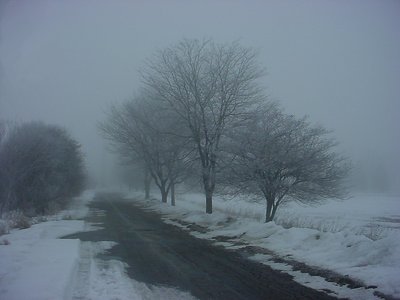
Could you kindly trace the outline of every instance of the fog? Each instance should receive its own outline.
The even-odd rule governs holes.
[[[96,126],[111,103],[119,103],[134,95],[141,83],[138,71],[144,62],[154,51],[171,45],[183,38],[212,38],[217,41],[239,40],[241,44],[258,49],[260,63],[266,67],[268,73],[264,80],[269,97],[280,101],[287,112],[297,115],[309,115],[310,119],[332,129],[340,144],[340,150],[351,157],[359,174],[369,177],[363,181],[373,185],[375,179],[384,179],[384,191],[400,191],[400,175],[400,5],[398,1],[175,1],[2,1],[0,5],[0,118],[19,122],[41,120],[66,127],[83,146],[90,174],[100,181],[111,179],[114,160],[107,152],[105,144],[99,135]]]

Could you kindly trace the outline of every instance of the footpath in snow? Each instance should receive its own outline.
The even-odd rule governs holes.
[[[199,194],[181,194],[178,198],[176,207],[160,203],[159,198],[148,201],[140,200],[142,205],[163,215],[164,221],[190,231],[194,236],[211,240],[216,244],[231,249],[259,249],[251,254],[250,258],[292,275],[299,283],[316,289],[328,291],[333,295],[353,299],[380,299],[383,294],[400,300],[400,197],[392,197],[380,195],[359,195],[344,201],[330,201],[318,207],[303,207],[293,203],[281,209],[275,223],[263,223],[264,207],[263,203],[250,202],[243,199],[225,199],[221,197],[214,197],[214,213],[206,216],[203,196]],[[341,285],[314,274],[324,274],[324,270],[339,275],[345,280],[350,277],[352,282],[361,283],[362,287]],[[299,270],[298,265],[303,263],[320,272],[311,272],[313,276]],[[126,198],[143,199],[140,194],[130,193]]]

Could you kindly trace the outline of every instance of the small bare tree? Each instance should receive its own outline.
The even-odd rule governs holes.
[[[6,124],[1,121],[0,122],[0,145],[1,147],[2,140],[5,138],[7,129]]]
[[[217,44],[212,41],[185,40],[172,47],[158,52],[147,64],[142,73],[144,84],[151,92],[157,94],[159,99],[165,104],[165,108],[173,111],[190,133],[190,139],[194,146],[201,164],[202,172],[202,181],[206,198],[206,213],[212,213],[212,198],[216,182],[216,170],[221,137],[230,123],[260,97],[260,89],[256,81],[263,75],[263,69],[259,68],[256,59],[256,54],[253,50],[241,46],[237,43],[225,44]]]
[[[16,123],[15,125],[14,122],[0,120],[0,148],[5,141],[6,141],[7,137],[12,130],[16,127]]]
[[[180,178],[185,170],[185,158],[186,154],[184,146],[184,140],[180,139],[175,135],[167,133],[178,131],[175,120],[166,112],[161,109],[151,96],[147,94],[125,103],[119,107],[112,107],[105,122],[101,123],[99,127],[105,138],[109,140],[114,148],[122,157],[126,158],[132,163],[138,163],[144,166],[146,173],[150,174],[160,191],[163,202],[167,202],[168,193],[172,187],[174,193],[174,185],[179,182]],[[148,188],[149,180],[146,174],[145,183],[146,194],[148,195]],[[174,194],[172,198],[173,206],[175,203]]]
[[[298,119],[291,115],[285,115],[276,104],[270,103],[257,109],[246,122],[232,130],[229,141],[226,146],[226,150],[230,159],[225,176],[226,182],[243,192],[259,194],[266,199],[266,222],[272,221],[279,205],[285,201],[293,199],[305,203],[315,203],[324,198],[329,198],[333,197],[340,198],[345,195],[345,190],[341,184],[349,169],[346,159],[334,152],[336,142],[328,136],[329,131],[320,126],[311,125],[306,118]]]

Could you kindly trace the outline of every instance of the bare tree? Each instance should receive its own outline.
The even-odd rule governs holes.
[[[244,124],[232,130],[229,141],[226,147],[230,159],[225,176],[226,182],[235,187],[238,191],[258,194],[264,197],[266,201],[266,222],[272,221],[279,205],[286,201],[294,199],[303,203],[312,203],[317,202],[324,198],[334,197],[339,198],[345,196],[345,190],[341,184],[349,169],[346,159],[333,151],[336,143],[329,135],[329,131],[320,126],[310,124],[307,118],[298,119],[291,115],[285,115],[276,104],[270,103],[257,109],[253,114]]]
[[[15,124],[13,122],[0,120],[0,148],[3,142],[4,143],[8,135],[12,130],[15,126]]]
[[[201,164],[202,172],[202,181],[206,198],[206,213],[212,213],[212,197],[215,189],[218,154],[221,138],[225,130],[234,119],[260,98],[261,93],[257,81],[263,74],[263,69],[259,68],[256,59],[256,54],[253,50],[241,46],[237,43],[225,44],[217,44],[212,41],[185,40],[172,47],[158,52],[147,64],[142,73],[144,83],[148,90],[156,94],[166,107],[174,112],[190,133],[190,139],[194,146]]]
[[[2,141],[5,137],[6,133],[6,127],[5,122],[4,124],[1,120],[0,122],[0,146],[2,142]]]
[[[150,174],[160,191],[163,202],[167,202],[168,194],[171,188],[174,190],[174,185],[179,182],[180,178],[185,170],[185,162],[186,152],[184,146],[184,141],[171,133],[177,131],[175,120],[157,106],[158,102],[153,101],[154,99],[149,95],[142,95],[142,96],[127,102],[119,107],[112,107],[106,121],[100,124],[100,128],[105,138],[109,140],[119,154],[128,159],[132,163],[138,163],[143,164],[147,173]],[[148,194],[148,176],[145,176],[145,184],[146,194]]]

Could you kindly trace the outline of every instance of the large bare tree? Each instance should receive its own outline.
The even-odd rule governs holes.
[[[344,196],[346,191],[342,185],[343,181],[349,170],[349,165],[346,159],[334,151],[336,143],[334,139],[329,136],[329,131],[318,125],[313,125],[305,118],[297,118],[292,115],[287,115],[274,103],[269,103],[258,108],[243,124],[232,131],[226,146],[229,162],[224,177],[227,183],[237,191],[260,195],[266,199],[266,222],[272,221],[279,205],[288,200],[295,200],[305,203],[315,203],[324,198],[340,198]]]
[[[210,40],[204,41],[185,39],[176,45],[157,52],[148,62],[142,73],[144,84],[152,93],[156,93],[166,108],[172,110],[190,132],[190,139],[194,146],[201,164],[202,178],[206,199],[206,213],[212,213],[212,197],[215,189],[218,154],[222,135],[231,122],[261,97],[261,90],[257,82],[265,71],[259,67],[254,50],[243,47],[237,43],[219,44]]]

